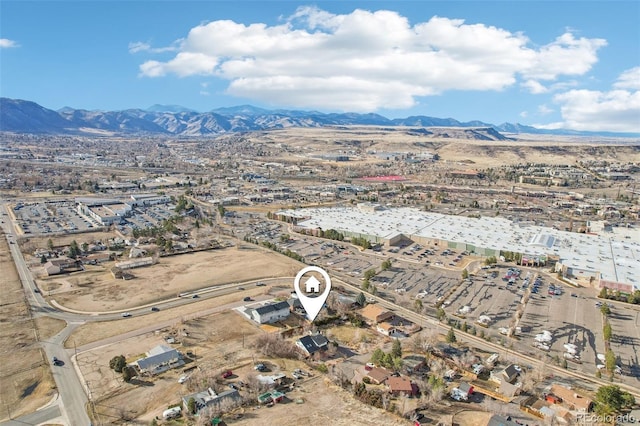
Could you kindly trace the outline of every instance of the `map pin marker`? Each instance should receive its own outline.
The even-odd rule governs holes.
[[[331,281],[327,272],[321,268],[314,266],[308,266],[299,271],[294,280],[294,288],[300,302],[305,310],[310,321],[314,320],[322,308],[328,296],[331,289]],[[314,297],[307,296],[300,288],[300,282],[303,276],[309,272],[317,272],[323,277],[325,284],[325,288],[323,292]],[[320,281],[313,276],[311,276],[303,282],[304,284],[306,293],[320,293]]]

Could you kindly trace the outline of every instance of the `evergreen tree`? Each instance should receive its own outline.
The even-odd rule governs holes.
[[[457,342],[457,338],[455,334],[453,327],[451,327],[446,336],[446,342],[449,343],[455,343]]]

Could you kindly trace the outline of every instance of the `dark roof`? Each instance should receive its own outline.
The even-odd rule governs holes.
[[[328,341],[325,337],[319,334],[315,334],[317,335],[312,335],[304,336],[298,339],[299,344],[303,346],[306,351],[310,354],[314,353],[327,347]]]
[[[508,365],[503,371],[505,375],[509,378],[515,377],[518,373],[518,372],[513,364]]]
[[[288,305],[292,307],[293,308],[302,308],[302,305],[299,299],[298,298],[294,298],[292,297],[287,300]]]
[[[317,346],[322,347],[327,346],[328,344],[328,339],[324,336],[320,334],[315,334],[310,336],[313,341]]]
[[[271,312],[274,312],[282,310],[289,310],[289,304],[285,301],[281,302],[278,302],[261,306],[262,307],[255,308],[255,312],[256,312],[261,315],[264,314]]]

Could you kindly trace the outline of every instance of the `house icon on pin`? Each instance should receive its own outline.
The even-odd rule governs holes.
[[[306,292],[309,293],[319,293],[320,291],[320,282],[313,276],[306,280],[305,284]]]

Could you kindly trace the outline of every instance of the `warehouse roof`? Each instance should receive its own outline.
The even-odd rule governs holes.
[[[324,230],[333,229],[343,232],[366,235],[388,240],[399,234],[412,238],[419,237],[469,244],[489,249],[521,253],[528,257],[557,256],[563,264],[577,272],[599,272],[602,280],[627,283],[640,289],[640,243],[633,238],[627,239],[613,232],[603,231],[597,234],[585,234],[562,231],[525,222],[516,222],[500,217],[489,217],[471,218],[422,211],[414,208],[397,208],[374,211],[364,211],[351,207],[333,208],[312,208],[281,211],[277,214],[298,218],[298,226],[311,229],[320,228]]]

